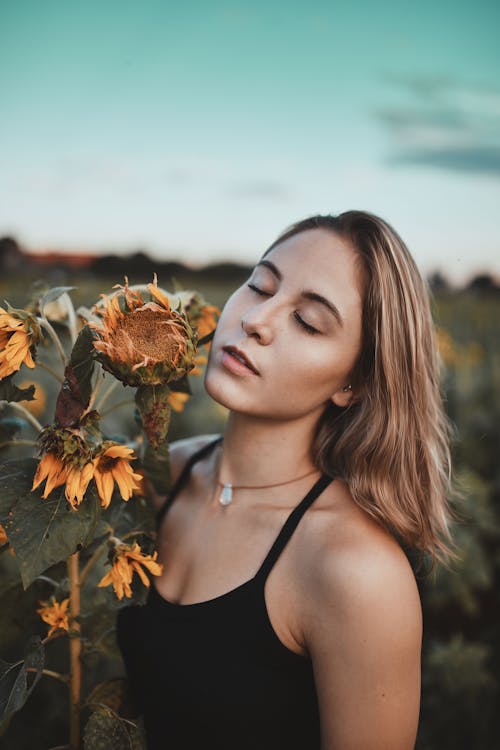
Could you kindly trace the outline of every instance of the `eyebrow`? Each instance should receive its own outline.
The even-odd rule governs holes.
[[[307,290],[301,291],[301,296],[321,304],[327,308],[334,316],[341,327],[344,325],[344,321],[336,305],[323,296],[313,291]],[[279,281],[283,281],[283,275],[279,269],[270,260],[262,259],[256,265],[256,267],[261,266],[267,267]]]

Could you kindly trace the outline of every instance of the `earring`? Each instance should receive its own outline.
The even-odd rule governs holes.
[[[342,391],[345,392],[352,390],[352,386],[350,384],[348,385],[344,387],[343,387]]]

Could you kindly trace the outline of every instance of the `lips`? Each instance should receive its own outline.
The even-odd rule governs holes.
[[[258,375],[260,374],[256,367],[247,355],[236,347],[228,345],[223,347],[223,351],[227,352],[233,356],[247,367],[253,372]]]

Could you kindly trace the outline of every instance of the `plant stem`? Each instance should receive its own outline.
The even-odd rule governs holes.
[[[37,366],[45,370],[51,374],[59,383],[63,383],[64,382],[64,378],[60,375],[51,367],[43,361],[37,360],[36,365]]]
[[[16,402],[8,402],[9,406],[23,415],[23,416],[38,432],[42,431],[43,427],[33,415],[24,407],[20,404]]]
[[[79,553],[76,552],[67,559],[70,595],[70,613],[71,617],[70,628],[72,632],[69,639],[70,661],[70,675],[69,679],[70,697],[70,750],[79,750],[80,742],[80,707],[81,685],[81,641],[79,617],[80,613],[80,591],[79,568]]]
[[[42,669],[42,675],[49,676],[62,682],[66,684],[70,681],[68,676],[52,670],[46,669]],[[27,668],[26,671],[29,672],[35,672],[38,670],[35,668]]]
[[[52,326],[46,318],[43,317],[38,319],[39,324],[46,329],[55,345],[57,350],[59,354],[64,367],[66,367],[66,356],[60,340],[56,332]]]

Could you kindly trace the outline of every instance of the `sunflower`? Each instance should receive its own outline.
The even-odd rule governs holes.
[[[66,484],[65,495],[68,502],[74,510],[82,501],[89,483],[93,477],[94,467],[90,450],[86,443],[77,430],[48,426],[40,434],[39,443],[42,456],[36,470],[32,486],[32,491],[36,489],[42,482],[47,480],[42,496],[45,500],[56,487]]]
[[[125,596],[129,599],[132,595],[131,584],[134,572],[135,571],[145,586],[149,588],[150,582],[146,574],[141,566],[143,566],[153,575],[161,575],[164,566],[156,562],[157,554],[156,550],[152,556],[143,554],[138,543],[131,545],[121,543],[117,545],[114,550],[112,556],[112,566],[109,572],[105,574],[98,584],[98,587],[104,587],[112,584],[116,595],[120,600]]]
[[[35,365],[32,355],[32,349],[39,341],[41,334],[39,325],[33,317],[24,311],[11,308],[6,310],[0,306],[0,380],[19,370],[23,363],[33,369]]]
[[[127,278],[124,286],[117,285],[119,290],[110,300],[103,295],[106,304],[103,310],[97,308],[96,313],[101,319],[101,325],[89,323],[95,334],[94,346],[102,366],[125,384],[133,386],[163,384],[179,379],[189,372],[194,365],[196,334],[183,313],[172,309],[167,295],[158,288],[156,282],[147,286],[152,301],[144,302],[140,292],[129,288]]]
[[[50,602],[41,601],[38,603],[42,606],[35,611],[41,616],[42,620],[51,626],[48,632],[48,636],[50,636],[59,629],[69,631],[69,616],[68,609],[70,600],[67,598],[58,603],[52,595]]]
[[[102,507],[107,508],[110,504],[115,482],[118,486],[122,499],[126,501],[131,497],[134,491],[140,489],[142,480],[142,475],[134,473],[129,461],[133,460],[133,450],[125,446],[108,441],[103,443],[98,453],[93,460],[93,475],[101,502]]]

